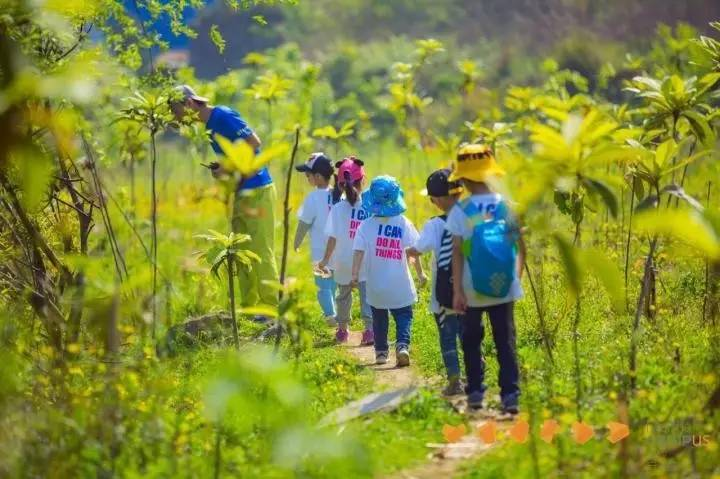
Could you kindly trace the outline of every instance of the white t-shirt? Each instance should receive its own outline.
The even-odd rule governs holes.
[[[343,199],[332,207],[325,228],[325,235],[336,238],[336,246],[329,264],[334,273],[334,278],[337,284],[346,285],[350,283],[352,278],[353,244],[358,229],[362,222],[371,215],[361,206],[360,198],[353,207],[347,200]],[[360,281],[365,281],[365,268],[361,268]]]
[[[446,228],[446,221],[439,217],[434,217],[425,223],[419,235],[419,239],[415,245],[415,249],[422,253],[424,253],[432,251],[433,255],[431,279],[431,309],[433,313],[439,314],[442,309],[438,302],[436,295],[437,267],[437,260],[439,256],[443,233]]]
[[[405,307],[414,304],[417,300],[417,292],[409,269],[405,249],[414,246],[418,238],[418,232],[410,221],[402,215],[391,217],[371,217],[364,221],[358,230],[354,244],[354,249],[365,252],[363,262],[367,270],[367,278],[366,287],[368,304],[378,309],[393,309]]]
[[[523,292],[520,281],[517,277],[513,282],[507,295],[503,298],[495,298],[486,296],[479,294],[473,289],[471,272],[467,257],[463,269],[463,286],[467,299],[468,306],[475,307],[491,306],[517,300],[523,296]],[[446,228],[455,236],[460,236],[465,240],[472,237],[473,229],[473,225],[471,225],[467,216],[463,210],[459,202],[449,213]],[[502,195],[495,193],[476,195],[471,196],[471,200],[478,208],[481,214],[486,214],[492,212],[498,203],[502,200]]]
[[[328,236],[325,233],[325,227],[330,210],[332,206],[332,197],[330,189],[326,188],[318,188],[308,194],[298,212],[298,219],[306,224],[311,225],[310,232],[311,258],[313,262],[319,262],[323,258]]]

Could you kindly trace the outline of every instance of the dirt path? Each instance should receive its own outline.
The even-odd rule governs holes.
[[[352,355],[356,357],[361,364],[377,372],[375,376],[375,383],[383,389],[396,389],[405,388],[411,386],[422,386],[423,380],[412,367],[399,368],[395,367],[395,351],[391,350],[387,365],[375,365],[375,359],[374,348],[371,346],[359,346],[362,334],[358,331],[350,331],[349,340],[345,347]]]
[[[432,479],[441,478],[448,479],[456,476],[461,470],[463,464],[471,458],[475,458],[497,446],[497,442],[490,444],[485,444],[479,437],[476,431],[490,420],[494,420],[498,433],[502,433],[511,427],[511,423],[498,417],[492,411],[480,413],[474,413],[469,422],[470,427],[466,434],[456,442],[449,444],[428,444],[428,461],[412,468],[395,473],[387,477],[395,479]],[[399,368],[395,367],[395,352],[391,351],[388,363],[384,365],[376,365],[373,347],[359,347],[361,332],[350,332],[349,340],[345,347],[363,365],[375,371],[375,382],[380,390],[389,389],[398,389],[427,384],[426,380],[412,367]],[[450,401],[455,409],[462,413],[466,413],[464,398],[458,398]]]
[[[388,477],[392,479],[429,479],[442,478],[447,479],[457,477],[462,471],[463,466],[471,459],[475,459],[498,446],[498,441],[487,445],[477,434],[477,428],[481,428],[493,419],[498,434],[503,434],[513,425],[510,421],[496,418],[494,414],[481,414],[475,413],[473,418],[469,422],[469,431],[455,443],[430,444],[427,446],[433,449],[428,456],[428,462],[419,465],[410,469],[400,471]]]

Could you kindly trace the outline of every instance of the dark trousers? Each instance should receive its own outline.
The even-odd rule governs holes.
[[[519,371],[516,350],[516,340],[513,309],[515,303],[509,302],[493,306],[468,308],[462,319],[462,344],[468,384],[467,389],[468,394],[475,392],[484,393],[486,388],[484,384],[485,364],[482,352],[482,344],[484,335],[483,312],[488,315],[497,352],[497,357],[499,365],[499,381],[501,399],[504,406],[516,405],[520,394],[519,383]]]

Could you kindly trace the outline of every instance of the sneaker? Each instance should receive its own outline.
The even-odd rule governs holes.
[[[396,361],[397,359],[396,367],[406,367],[410,365],[410,357],[409,352],[407,347],[401,346],[396,353]]]
[[[519,410],[518,404],[519,400],[519,392],[514,393],[506,395],[501,397],[502,409],[503,412],[509,414],[514,415],[518,414]]]
[[[325,319],[324,317],[326,324],[330,327],[335,327],[337,326],[337,322],[335,316],[325,316]]]
[[[360,346],[367,346],[374,345],[374,332],[371,330],[365,330],[362,335]]]
[[[454,377],[449,379],[447,386],[443,389],[442,394],[447,397],[455,396],[464,394],[464,385],[459,377]]]
[[[508,405],[504,405],[503,408],[503,412],[512,415],[516,415],[519,413],[519,409],[518,405],[514,404],[510,404]]]
[[[348,330],[340,327],[338,327],[336,331],[335,339],[338,344],[342,343],[346,343],[348,341],[348,337],[349,335]]]
[[[474,391],[469,393],[467,398],[468,406],[473,409],[482,409],[483,405],[483,393],[479,391]]]
[[[388,361],[388,353],[386,352],[377,352],[376,355],[376,364],[381,365],[386,364]]]

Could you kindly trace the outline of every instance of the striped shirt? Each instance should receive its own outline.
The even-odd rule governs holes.
[[[440,246],[437,251],[437,256],[436,260],[437,264],[437,269],[449,269],[451,265],[452,259],[453,242],[451,233],[443,227],[442,238],[441,236]]]
[[[438,216],[430,219],[424,226],[415,247],[421,253],[432,251],[434,256],[432,272],[431,291],[431,308],[432,312],[437,314],[441,313],[443,309],[439,304],[436,295],[436,290],[437,272],[438,268],[450,268],[452,260],[452,235],[445,229],[446,223],[442,217]]]

